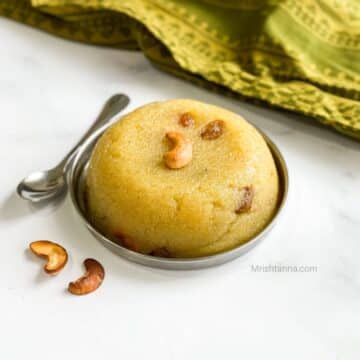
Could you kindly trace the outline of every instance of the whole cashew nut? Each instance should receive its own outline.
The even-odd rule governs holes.
[[[49,274],[55,275],[57,273],[66,265],[68,258],[67,251],[61,246],[53,242],[45,240],[36,241],[31,243],[29,247],[33,253],[39,256],[43,257],[47,259],[47,261],[44,267],[44,271]]]
[[[92,292],[96,290],[101,284],[105,276],[105,271],[103,267],[97,260],[93,259],[85,259],[84,264],[86,271],[85,275],[81,277],[77,280],[73,282],[70,282],[68,288],[69,292],[75,295],[84,295]]]
[[[164,155],[164,161],[167,167],[171,169],[179,169],[187,165],[191,162],[192,158],[192,145],[190,140],[185,137],[182,133],[176,132],[167,132],[166,136],[172,143],[174,145],[173,148]]]

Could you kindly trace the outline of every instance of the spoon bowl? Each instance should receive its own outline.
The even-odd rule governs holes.
[[[37,171],[32,173],[20,182],[17,188],[17,192],[19,196],[26,200],[33,202],[37,202],[51,198],[60,195],[65,192],[66,188],[66,184],[65,177],[61,174],[59,174],[58,168],[54,168],[49,170],[43,171]]]
[[[116,94],[109,98],[105,104],[100,114],[93,124],[74,147],[70,151],[60,163],[55,167],[51,169],[43,171],[37,171],[32,173],[21,181],[17,187],[17,192],[20,197],[31,202],[38,202],[46,200],[65,194],[67,189],[66,174],[68,166],[76,153],[81,146],[94,132],[100,129],[104,129],[110,125],[110,120],[128,105],[129,101],[130,101],[128,96],[123,94]]]

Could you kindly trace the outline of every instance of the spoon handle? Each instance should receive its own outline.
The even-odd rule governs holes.
[[[116,94],[109,98],[103,107],[102,111],[98,116],[95,121],[77,143],[62,160],[57,167],[59,171],[63,172],[67,165],[74,155],[79,147],[85,142],[89,136],[104,125],[129,104],[130,100],[128,96],[124,94]]]

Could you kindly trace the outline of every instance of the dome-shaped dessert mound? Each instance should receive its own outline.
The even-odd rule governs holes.
[[[191,100],[171,100],[148,104],[128,114],[110,128],[99,140],[91,157],[87,178],[87,203],[91,220],[100,231],[129,249],[154,256],[175,257],[195,257],[213,254],[227,250],[246,242],[262,230],[271,220],[276,210],[279,190],[278,174],[272,155],[265,141],[256,129],[238,115],[218,107]]]

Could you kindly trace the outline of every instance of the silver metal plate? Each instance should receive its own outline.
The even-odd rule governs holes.
[[[102,134],[103,131],[95,133],[79,150],[71,165],[68,174],[68,183],[72,201],[75,208],[80,217],[86,226],[96,239],[102,242],[105,246],[118,255],[130,261],[147,266],[158,268],[176,270],[191,270],[204,268],[222,264],[244,255],[261,242],[277,222],[286,202],[289,184],[288,171],[285,161],[276,145],[261,131],[258,129],[266,141],[276,163],[280,181],[280,188],[278,209],[272,220],[263,231],[246,243],[227,251],[217,254],[209,256],[194,258],[160,258],[135,252],[121,246],[105,236],[95,228],[95,226],[89,222],[86,210],[85,179],[90,157],[93,149],[98,139]]]

